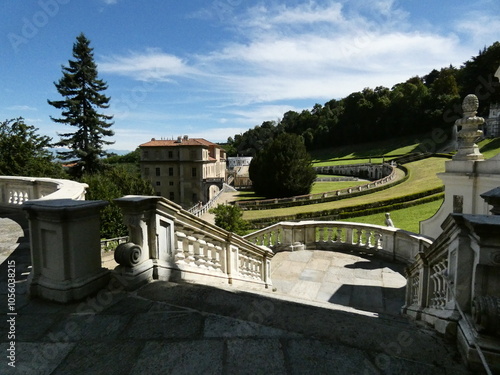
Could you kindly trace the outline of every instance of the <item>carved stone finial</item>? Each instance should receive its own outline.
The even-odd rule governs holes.
[[[479,101],[476,95],[472,94],[469,94],[464,98],[462,106],[464,117],[471,117],[476,115],[479,107]]]
[[[476,160],[484,160],[484,158],[475,142],[483,133],[483,132],[477,128],[486,121],[481,117],[477,117],[476,115],[479,104],[477,96],[469,93],[464,100],[462,105],[463,111],[463,117],[455,122],[455,126],[462,128],[457,135],[460,142],[457,154],[453,156],[453,160],[465,161]]]

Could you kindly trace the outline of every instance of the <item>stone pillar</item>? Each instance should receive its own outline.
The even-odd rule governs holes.
[[[115,251],[115,259],[119,265],[113,271],[113,275],[128,289],[134,289],[147,282],[158,278],[159,263],[164,266],[162,261],[166,261],[166,254],[158,247],[160,240],[157,230],[160,223],[157,221],[156,208],[159,201],[164,198],[154,196],[150,197],[146,196],[127,196],[114,200],[120,208],[124,216],[124,222],[128,229],[129,235],[129,243],[119,245]],[[170,244],[170,251],[172,251],[173,245],[173,225],[169,233],[170,238],[166,239],[162,238],[162,245],[165,240]],[[164,275],[167,280],[169,275]]]
[[[33,296],[64,303],[79,300],[95,293],[106,285],[109,280],[109,270],[101,267],[100,231],[99,210],[108,204],[103,201],[81,201],[66,199],[58,200],[35,200],[26,202],[23,207],[27,212],[30,224],[30,233],[32,269],[29,279],[29,292]]]

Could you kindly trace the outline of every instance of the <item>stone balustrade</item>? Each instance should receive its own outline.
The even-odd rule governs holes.
[[[65,199],[84,200],[87,186],[88,185],[69,180],[44,178],[19,177],[11,176],[0,176],[0,206],[12,209],[20,208],[23,203],[30,200],[41,199],[47,200],[50,199]]]
[[[389,183],[396,179],[396,166],[385,163],[383,164],[361,164],[336,166],[314,167],[317,173],[325,174],[353,176],[363,176],[367,178],[377,179],[365,184],[357,186],[328,192],[283,198],[279,198],[243,201],[234,203],[244,209],[263,209],[267,206],[271,206],[285,203],[307,201],[312,204],[315,201],[341,196],[346,198],[350,195],[376,188]]]
[[[154,279],[187,281],[208,283],[237,284],[259,287],[267,287],[271,285],[270,264],[273,252],[266,247],[253,244],[241,237],[204,221],[184,210],[176,204],[161,197],[127,196],[116,200],[124,215],[125,223],[128,227],[130,243],[120,245],[115,252],[115,260],[120,264],[114,271],[116,277],[131,288]]]
[[[500,216],[456,214],[449,215],[442,225],[443,231],[430,247],[424,248],[413,263],[407,269],[407,280],[406,301],[402,311],[407,315],[430,324],[439,332],[452,337],[457,337],[459,348],[465,359],[473,368],[489,367],[500,371]]]
[[[301,222],[281,222],[248,235],[244,238],[258,245],[266,246],[276,251],[307,249],[312,250],[316,249],[327,250],[355,250],[368,253],[374,253],[384,257],[408,263],[412,263],[417,255],[432,244],[431,240],[423,236],[392,227],[388,227],[366,224],[336,221],[303,221]]]

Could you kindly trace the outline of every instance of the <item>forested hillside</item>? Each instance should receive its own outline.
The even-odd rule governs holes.
[[[300,113],[293,111],[285,112],[280,121],[267,121],[244,133],[228,139],[228,154],[253,156],[256,152],[282,132],[293,133],[301,136],[308,150],[313,150],[337,145],[359,143],[400,136],[425,133],[433,129],[440,128],[450,131],[453,124],[461,115],[461,98],[471,93],[476,94],[480,101],[479,116],[487,116],[490,103],[500,102],[500,84],[493,75],[500,65],[500,42],[495,42],[492,46],[485,48],[476,56],[467,61],[459,68],[451,66],[432,71],[422,77],[415,76],[390,88],[385,87],[367,88],[360,92],[355,92],[340,100],[332,99],[323,105],[317,104],[310,110],[304,110]]]

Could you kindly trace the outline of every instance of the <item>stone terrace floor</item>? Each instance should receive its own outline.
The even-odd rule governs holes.
[[[400,265],[352,254],[307,251],[277,254],[272,262],[274,291],[246,291],[233,288],[159,282],[153,282],[133,292],[126,292],[113,285],[93,298],[77,303],[63,305],[30,298],[26,293],[26,278],[30,269],[29,248],[21,226],[10,218],[0,217],[0,309],[4,316],[0,329],[0,374],[287,374],[467,374],[453,345],[426,327],[407,320],[399,315],[404,291]],[[6,291],[6,262],[16,260],[17,287],[16,306],[16,369],[7,366],[6,354],[9,348]]]

